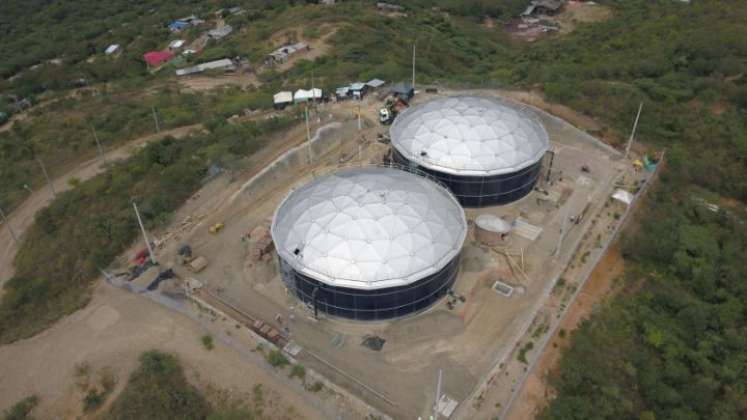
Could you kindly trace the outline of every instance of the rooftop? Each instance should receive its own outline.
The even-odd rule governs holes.
[[[496,98],[469,96],[458,96],[437,99],[408,109],[397,117],[390,129],[392,144],[402,155],[424,167],[441,172],[465,176],[486,176],[515,172],[536,163],[549,148],[549,138],[543,126],[531,111],[525,107]]]
[[[330,285],[359,289],[370,290],[407,285],[439,271],[460,253],[467,231],[464,212],[454,197],[443,187],[425,178],[397,169],[373,167],[343,170],[315,179],[291,193],[276,210],[271,231],[279,255],[297,271]]]

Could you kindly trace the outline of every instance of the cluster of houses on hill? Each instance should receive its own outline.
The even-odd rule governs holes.
[[[185,48],[187,44],[184,39],[177,39],[171,41],[166,49],[160,50],[149,51],[143,54],[143,58],[147,65],[152,68],[157,68],[162,65],[173,60],[179,54],[186,56],[194,54],[199,52],[208,40],[219,41],[233,32],[234,28],[230,25],[220,25],[203,33],[198,39],[201,46],[192,46],[192,48]],[[206,21],[194,15],[191,15],[186,17],[175,20],[169,23],[168,28],[172,33],[177,34],[191,27],[196,27],[204,24]],[[227,61],[232,61],[224,59],[187,69],[186,75],[212,68],[221,68],[230,69],[233,65],[235,69],[236,62],[229,65]],[[103,53],[108,56],[113,56],[119,54],[122,49],[121,44],[110,44]],[[245,11],[237,6],[226,11],[231,14],[240,14]],[[222,9],[218,12],[225,13]]]
[[[290,105],[294,105],[317,101],[324,102],[329,100],[333,97],[324,94],[323,90],[318,88],[314,88],[309,90],[299,89],[294,92],[288,91],[282,91],[275,94],[273,98],[275,109],[282,109]],[[387,82],[375,78],[367,82],[357,82],[336,89],[333,98],[337,101],[352,100],[361,100],[369,93],[377,90],[382,91]],[[408,102],[414,95],[414,90],[409,82],[400,82],[390,86],[385,94],[392,94]]]

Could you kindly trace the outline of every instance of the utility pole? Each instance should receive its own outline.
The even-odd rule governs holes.
[[[9,221],[6,217],[5,213],[0,208],[0,217],[2,217],[3,222],[6,226],[6,227],[10,234],[13,240],[18,247],[18,242],[18,238],[12,228],[9,222]]]
[[[311,165],[313,161],[312,160],[311,141],[309,124],[308,105],[305,109],[305,119],[307,136],[308,154],[309,165]]]
[[[361,119],[361,111],[360,106],[357,106],[357,116],[358,130],[359,132],[362,128]]]
[[[93,135],[93,136],[97,145],[98,154],[100,159],[103,159],[103,154],[102,147],[99,140],[94,125],[90,125]]]
[[[627,160],[629,153],[629,151],[631,147],[637,128],[642,109],[643,103],[644,102],[640,102],[640,103],[637,114],[632,131],[625,150],[625,157]]]
[[[47,171],[44,164],[43,163],[40,158],[37,157],[36,159],[40,166],[45,177],[51,192],[52,192],[53,197],[56,197],[56,192],[55,190],[52,182],[48,175]]]
[[[413,92],[415,89],[415,69],[416,49],[416,40],[413,44],[412,55],[412,86]]]
[[[149,253],[151,261],[155,264],[157,264],[156,258],[152,248],[145,229],[140,216],[138,208],[135,202],[133,202],[133,205],[139,225]]]
[[[438,420],[439,413],[438,411],[438,407],[439,401],[441,397],[442,375],[442,371],[443,370],[439,369],[438,374],[437,385],[436,396],[433,408],[433,418],[434,420]]]
[[[155,106],[152,106],[152,112],[155,124],[157,134],[159,131],[160,133],[160,127],[156,111]]]
[[[315,103],[315,92],[314,73],[314,68],[313,63],[312,61],[311,74],[311,93],[312,105],[316,104]]]

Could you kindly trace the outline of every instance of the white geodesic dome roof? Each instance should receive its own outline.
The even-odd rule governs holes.
[[[542,124],[528,108],[497,98],[470,96],[457,96],[436,99],[409,109],[398,116],[390,129],[392,144],[404,157],[424,167],[441,172],[465,176],[486,176],[515,172],[531,165],[540,160],[549,147],[548,135]]]
[[[397,169],[377,167],[365,167],[343,170],[317,178],[290,193],[276,211],[271,230],[278,254],[298,272],[333,286],[370,290],[407,285],[441,270],[460,253],[467,231],[467,225],[463,210],[451,193],[441,186],[423,177]]]

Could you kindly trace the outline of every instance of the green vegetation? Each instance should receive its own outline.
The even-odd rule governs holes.
[[[185,419],[206,420],[250,420],[261,418],[261,410],[264,404],[261,393],[261,385],[255,386],[255,407],[248,407],[240,401],[221,401],[213,405],[192,385],[188,382],[177,357],[174,355],[153,350],[145,353],[140,358],[140,366],[132,373],[124,390],[117,398],[104,418],[111,419],[130,420],[150,419],[157,420]],[[257,403],[257,392],[261,394]]]
[[[88,389],[83,400],[83,408],[86,413],[94,411],[101,407],[112,392],[113,392],[117,382],[116,378],[108,369],[104,369],[100,374],[100,382],[99,386],[89,384],[89,367],[86,363],[84,368],[82,365],[76,366],[76,376],[83,381],[79,384],[84,389]]]
[[[526,354],[534,348],[534,344],[531,340],[524,345],[522,346],[517,354],[517,359],[522,363],[527,364],[528,362],[526,358]]]
[[[187,140],[164,139],[151,144],[127,160],[116,164],[106,173],[84,182],[77,188],[59,195],[50,206],[37,214],[34,224],[28,231],[15,260],[16,274],[5,286],[6,292],[0,301],[0,342],[5,343],[32,335],[63,315],[68,314],[85,305],[90,297],[90,283],[99,275],[98,268],[105,267],[133,241],[137,234],[137,225],[132,209],[133,200],[138,203],[145,221],[151,227],[165,223],[173,210],[183,203],[200,185],[209,166],[216,163],[226,165],[257,150],[268,133],[287,126],[290,121],[272,119],[260,124],[248,123],[237,126],[228,125],[216,126],[211,134],[193,136]]]
[[[603,24],[590,26],[562,40],[544,43],[535,53],[549,62],[544,69],[526,65],[527,80],[545,81],[545,92],[556,99],[601,118],[622,131],[632,120],[638,100],[645,102],[640,134],[649,144],[667,148],[668,163],[658,185],[650,192],[639,217],[641,225],[624,237],[623,246],[630,287],[577,330],[552,382],[559,393],[541,417],[547,419],[734,419],[747,417],[747,380],[743,368],[747,342],[747,313],[744,309],[746,271],[742,255],[747,246],[747,228],[735,217],[743,217],[747,188],[744,178],[747,158],[744,73],[747,68],[747,28],[742,24],[747,16],[747,4],[724,1],[696,2],[686,5],[675,2],[608,2],[615,7],[615,18]],[[718,204],[720,195],[743,201],[727,207],[731,210],[714,213],[695,203],[692,198],[714,196]]]
[[[203,345],[207,350],[211,350],[214,348],[213,337],[210,335],[205,335],[201,337],[201,341]]]
[[[313,393],[317,393],[323,390],[324,389],[324,385],[321,381],[316,381],[311,384],[306,386],[307,390]]]
[[[123,420],[128,419],[205,419],[209,414],[211,410],[208,403],[193,386],[188,383],[177,358],[173,355],[151,350],[140,357],[140,366],[131,375],[125,388],[114,402],[106,418]]]
[[[35,418],[29,413],[39,404],[39,397],[32,395],[19,401],[7,410],[3,412],[3,420],[32,420]]]
[[[266,358],[269,364],[274,367],[281,369],[290,364],[289,360],[284,356],[280,350],[272,350],[267,354]]]
[[[29,120],[15,122],[11,129],[0,132],[0,176],[4,181],[0,186],[0,207],[8,213],[30,194],[26,187],[33,190],[44,188],[44,178],[37,159],[43,161],[52,178],[85,159],[94,159],[97,155],[97,148],[94,136],[95,132],[104,150],[116,147],[143,135],[155,134],[153,108],[157,113],[160,129],[166,130],[208,121],[222,121],[244,109],[266,109],[272,106],[271,95],[260,91],[228,89],[211,94],[180,93],[176,88],[163,87],[158,89],[156,95],[144,95],[139,91],[102,90],[101,94],[77,98],[65,98],[49,102],[31,111]]]
[[[384,17],[375,12],[373,2],[348,2],[329,8],[283,2],[239,1],[250,12],[226,19],[244,32],[207,47],[201,58],[241,55],[258,64],[274,45],[270,38],[304,21],[303,35],[317,39],[330,35],[330,53],[313,61],[302,60],[286,72],[271,70],[257,76],[264,85],[258,90],[227,89],[211,95],[164,93],[119,101],[115,93],[79,100],[61,100],[31,113],[34,118],[0,136],[0,204],[14,205],[24,198],[23,185],[41,186],[33,158],[68,161],[77,153],[96,154],[88,126],[92,124],[109,145],[148,131],[148,111],[155,100],[165,121],[205,122],[212,134],[181,141],[165,139],[60,197],[36,218],[17,258],[17,272],[0,304],[0,343],[28,336],[86,303],[96,267],[106,265],[132,241],[137,229],[129,209],[131,199],[139,202],[150,224],[161,223],[197,187],[208,165],[237,158],[259,146],[263,126],[226,127],[224,118],[245,107],[265,107],[273,90],[309,87],[313,67],[317,85],[328,90],[354,80],[408,78],[412,41],[418,40],[418,81],[443,85],[528,88],[605,123],[599,134],[612,143],[625,137],[640,102],[645,104],[637,138],[656,152],[666,149],[668,158],[658,186],[650,192],[638,228],[625,236],[624,246],[631,292],[625,292],[578,329],[553,381],[559,393],[542,416],[549,419],[615,419],[619,418],[726,419],[747,417],[744,355],[747,351],[745,265],[740,263],[747,239],[744,225],[732,216],[743,217],[747,184],[747,3],[727,0],[693,1],[601,0],[615,12],[609,21],[579,26],[574,33],[523,44],[475,23],[487,15],[504,21],[525,2],[477,0],[406,1],[407,17]],[[134,91],[166,80],[166,75],[147,75],[138,59],[143,50],[163,46],[169,37],[163,25],[174,16],[207,12],[205,3],[180,4],[146,1],[111,5],[87,1],[43,7],[17,3],[0,5],[0,76],[21,75],[0,83],[0,91],[25,96],[68,87],[70,80],[83,76],[94,82],[115,81]],[[86,58],[121,38],[127,46],[119,59],[100,58],[88,63]],[[711,214],[691,199],[704,195],[730,210]],[[268,354],[268,362],[282,368],[284,356]],[[531,341],[520,348],[520,359],[525,363]],[[45,62],[62,55],[64,67]],[[323,386],[317,381],[306,388],[317,393]],[[557,290],[573,288],[561,280]],[[71,13],[71,9],[93,11],[89,14]],[[63,113],[80,109],[78,116]]]
[[[305,381],[306,373],[305,367],[299,364],[296,364],[292,366],[289,376],[291,378],[297,377],[303,382]]]

